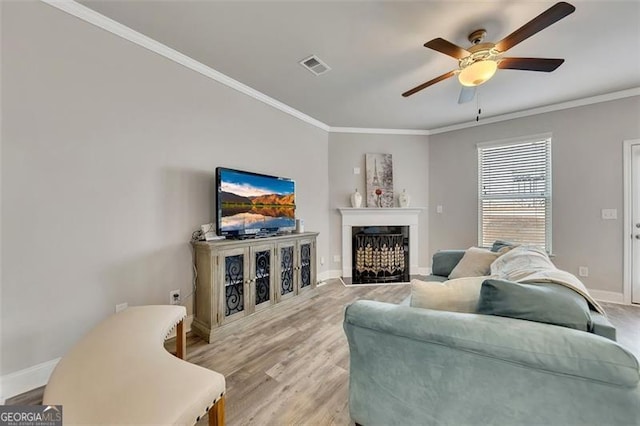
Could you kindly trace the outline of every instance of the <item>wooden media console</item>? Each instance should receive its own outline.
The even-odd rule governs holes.
[[[256,314],[273,309],[290,299],[314,295],[317,282],[316,275],[316,238],[318,233],[308,232],[255,239],[236,240],[200,241],[193,243],[195,251],[195,261],[197,273],[193,323],[191,327],[194,332],[211,343],[213,334],[233,323],[239,326],[247,321]]]

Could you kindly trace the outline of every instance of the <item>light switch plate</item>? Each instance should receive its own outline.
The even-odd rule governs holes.
[[[440,214],[441,213],[443,213],[443,206],[441,205],[437,205],[436,210],[436,212]]]
[[[617,209],[602,209],[601,213],[603,221],[604,220],[616,220],[617,218]]]
[[[355,175],[359,175],[360,173],[360,168],[358,167],[354,167],[353,170],[353,174]]]

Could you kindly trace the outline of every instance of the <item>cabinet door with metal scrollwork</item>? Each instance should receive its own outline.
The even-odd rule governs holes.
[[[296,256],[296,241],[289,241],[285,242],[277,243],[277,277],[278,287],[276,290],[276,301],[280,301],[294,296],[297,292],[297,285],[296,281],[297,275],[296,267],[297,263]]]
[[[222,293],[219,298],[219,303],[220,323],[225,323],[245,316],[250,301],[247,296],[251,293],[247,291],[250,283],[249,274],[249,262],[245,249],[238,248],[221,251],[219,264],[223,266],[218,271],[223,276],[219,279],[225,284],[221,287]]]
[[[257,311],[268,307],[274,303],[274,244],[264,244],[251,246],[250,253],[251,261],[251,265],[250,269],[252,278],[250,283],[251,297],[251,307]]]
[[[317,287],[316,286],[315,257],[315,251],[314,249],[315,239],[304,239],[297,242],[297,255],[298,263],[297,268],[298,280],[298,292]]]

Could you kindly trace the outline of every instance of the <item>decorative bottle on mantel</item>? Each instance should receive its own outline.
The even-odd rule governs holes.
[[[405,208],[403,207],[408,207],[410,203],[410,197],[408,193],[407,195],[406,189],[403,189],[403,192],[399,195],[398,199],[399,203],[399,206]]]
[[[362,204],[362,196],[358,191],[356,187],[354,194],[353,192],[351,195],[351,204],[353,208],[360,208]]]

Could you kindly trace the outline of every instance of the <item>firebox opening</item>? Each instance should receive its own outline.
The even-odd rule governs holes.
[[[352,284],[399,282],[409,282],[409,226],[366,226],[364,227],[352,227]]]

